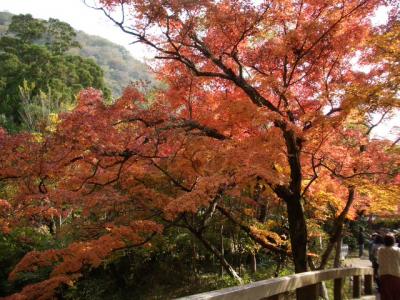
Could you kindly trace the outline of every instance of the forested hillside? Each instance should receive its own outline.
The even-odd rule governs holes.
[[[70,49],[69,53],[87,58],[91,58],[103,69],[106,83],[111,90],[114,98],[120,96],[124,87],[125,87],[130,83],[140,80],[152,83],[154,80],[150,75],[148,70],[145,64],[133,58],[125,48],[100,37],[87,34],[81,31],[77,31],[76,39],[81,47]],[[8,26],[11,21],[12,14],[7,12],[0,12],[0,34],[4,34],[7,30]]]
[[[104,70],[106,82],[112,91],[113,96],[117,97],[121,95],[123,90],[129,83],[141,80],[146,82],[153,83],[154,79],[150,75],[149,71],[146,65],[132,57],[128,51],[123,47],[97,36],[89,35],[81,31],[77,31],[77,40],[81,46],[81,48],[75,48],[71,50],[71,53],[94,59],[99,66]]]
[[[22,130],[37,131],[46,127],[51,117],[57,118],[57,114],[75,106],[77,93],[84,88],[92,87],[101,90],[106,100],[111,101],[111,93],[104,80],[104,72],[92,58],[87,58],[69,53],[69,50],[79,46],[74,29],[67,23],[51,18],[47,21],[36,19],[29,15],[13,15],[6,31],[0,38],[0,126],[5,127],[8,131],[13,132]]]
[[[8,12],[0,12],[0,33],[3,34],[7,29],[8,25],[11,21],[12,14]]]

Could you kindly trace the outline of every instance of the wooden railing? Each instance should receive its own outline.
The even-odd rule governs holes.
[[[305,287],[309,287],[309,300],[317,300],[319,293],[319,283],[328,280],[334,280],[334,300],[343,300],[343,279],[346,277],[352,277],[353,298],[360,298],[362,294],[362,277],[364,278],[364,295],[372,295],[373,269],[369,267],[352,267],[348,268],[341,268],[301,273],[267,280],[259,281],[249,284],[188,296],[179,299],[202,300],[206,299],[221,300],[282,300],[287,292],[294,291],[299,288]]]

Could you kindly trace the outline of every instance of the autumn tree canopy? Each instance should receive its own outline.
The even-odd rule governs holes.
[[[345,219],[351,217],[358,210],[375,211],[393,209],[398,201],[399,165],[399,148],[391,142],[371,139],[369,135],[375,124],[367,117],[375,113],[388,114],[398,107],[398,88],[392,83],[397,71],[392,64],[381,64],[386,52],[377,46],[392,47],[389,38],[386,45],[375,41],[389,35],[390,29],[382,34],[371,23],[371,17],[381,2],[372,0],[322,1],[179,1],[161,2],[106,0],[98,2],[97,9],[101,10],[125,32],[154,50],[159,59],[154,68],[167,87],[148,98],[129,86],[122,97],[111,105],[105,105],[100,92],[90,89],[81,92],[77,106],[72,112],[62,114],[56,128],[40,135],[10,135],[2,131],[0,137],[0,179],[8,188],[0,203],[4,208],[0,221],[4,233],[16,227],[49,225],[55,235],[75,229],[70,243],[57,249],[29,252],[18,264],[8,278],[15,280],[20,274],[51,266],[48,280],[24,287],[20,294],[35,299],[37,293],[51,297],[60,284],[71,285],[81,277],[85,268],[98,266],[113,253],[134,247],[150,247],[152,238],[167,228],[178,226],[186,229],[217,257],[229,275],[241,281],[220,250],[206,238],[204,233],[212,220],[217,217],[234,223],[263,249],[292,257],[296,273],[325,267],[330,254],[341,233]],[[329,242],[323,253],[310,253],[308,242],[317,229],[328,220],[334,224],[327,234]],[[270,227],[268,221],[284,205],[285,209],[279,212],[288,223],[289,241]],[[298,292],[298,299],[306,299],[305,289]]]
[[[366,111],[388,105],[384,99],[396,98],[396,91],[383,95],[379,86],[381,76],[372,71],[367,74],[354,70],[352,61],[358,51],[368,50],[365,42],[372,30],[371,17],[375,10],[383,2],[375,1],[346,1],[339,4],[335,1],[263,1],[255,3],[248,1],[215,1],[152,3],[141,1],[121,1],[103,0],[98,8],[138,42],[146,44],[157,52],[157,58],[166,61],[159,67],[174,83],[183,82],[174,88],[190,92],[193,81],[186,78],[199,77],[202,83],[194,86],[205,93],[218,90],[225,93],[225,98],[218,99],[214,105],[227,114],[231,106],[240,106],[239,110],[233,112],[232,118],[244,118],[241,110],[254,111],[251,119],[263,118],[264,126],[279,133],[288,170],[286,181],[280,184],[270,183],[272,191],[287,204],[291,239],[295,265],[298,272],[307,270],[306,253],[306,225],[301,204],[302,192],[302,182],[306,177],[304,161],[314,160],[314,165],[330,170],[336,175],[347,177],[372,172],[348,166],[341,167],[342,174],[337,174],[334,168],[315,160],[318,144],[310,149],[309,141],[316,141],[315,134],[329,124],[336,126],[343,123],[347,115],[356,108]],[[186,108],[188,116],[193,118],[193,111],[194,97],[186,95],[173,99],[181,102],[183,114]],[[210,118],[202,123],[209,125],[212,119],[225,120],[229,118],[214,111],[207,105],[208,114],[200,113]],[[205,102],[201,99],[195,102],[200,106]],[[334,164],[338,161],[332,158]]]

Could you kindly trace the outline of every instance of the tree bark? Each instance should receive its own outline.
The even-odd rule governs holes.
[[[334,268],[339,268],[341,265],[340,257],[341,257],[342,238],[342,237],[341,233],[336,243],[336,249],[334,261]]]
[[[220,232],[220,240],[221,250],[221,254],[224,258],[224,251],[223,234],[223,225],[221,225]],[[221,262],[220,273],[221,278],[223,275],[224,267]]]
[[[292,256],[296,273],[307,272],[308,270],[307,257],[307,241],[308,237],[307,232],[307,227],[303,207],[301,202],[302,196],[301,197],[302,170],[300,157],[302,146],[302,141],[293,130],[287,128],[287,124],[276,120],[275,125],[280,128],[284,137],[287,150],[287,157],[290,168],[290,180],[289,187],[279,187],[276,191],[278,196],[279,196],[285,201],[287,208],[287,212],[289,224],[289,230],[292,252]],[[316,292],[316,285],[296,289],[296,296],[297,300],[306,300],[310,299],[310,295],[314,295]]]
[[[265,223],[267,219],[267,206],[264,204],[260,204],[260,209],[259,209],[260,211],[258,221],[261,223]]]
[[[278,255],[276,261],[276,268],[274,273],[274,277],[279,277],[279,273],[280,273],[285,263],[286,257],[287,256]]]
[[[355,187],[351,185],[348,189],[349,193],[348,195],[348,199],[345,207],[341,213],[336,220],[334,229],[333,230],[326,249],[322,256],[320,265],[318,269],[320,270],[324,269],[328,261],[330,255],[335,245],[340,238],[341,238],[344,222],[348,212],[354,200],[355,191]]]
[[[247,233],[250,238],[266,249],[279,253],[287,255],[287,251],[284,249],[274,245],[274,244],[268,242],[256,235],[252,232],[250,227],[239,220],[238,220],[226,209],[222,206],[221,205],[217,205],[217,210],[218,210],[226,217],[232,222],[240,227],[243,231]]]
[[[255,252],[251,252],[250,255],[251,267],[250,269],[252,274],[256,273],[257,269],[257,261],[256,254]]]
[[[244,283],[243,282],[241,278],[235,271],[233,267],[227,262],[225,258],[219,250],[207,240],[205,239],[201,233],[192,228],[188,228],[203,244],[206,248],[210,251],[219,259],[221,264],[224,268],[226,272],[240,284]]]
[[[195,276],[197,276],[198,272],[197,268],[198,254],[197,252],[196,245],[193,239],[191,239],[192,249],[192,257],[193,255],[192,262],[192,271]]]
[[[289,227],[289,231],[291,243],[292,253],[296,273],[305,272],[308,270],[307,265],[307,231],[305,218],[303,208],[299,198],[295,197],[286,201],[288,215]]]

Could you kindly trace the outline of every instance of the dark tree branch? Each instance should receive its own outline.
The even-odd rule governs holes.
[[[273,252],[282,254],[287,255],[289,254],[287,250],[283,248],[278,247],[277,245],[267,241],[266,239],[260,238],[262,237],[256,235],[252,232],[250,227],[234,217],[228,210],[221,205],[217,205],[216,208],[226,217],[233,223],[239,226],[243,231],[247,233],[250,238],[266,249],[273,251]]]
[[[166,170],[154,162],[154,160],[151,160],[152,164],[159,170],[175,184],[173,185],[175,185],[180,188],[184,191],[186,192],[190,192],[193,190],[186,187],[182,184],[176,179]]]
[[[320,265],[318,268],[320,270],[324,269],[328,261],[330,255],[335,245],[340,237],[342,233],[344,222],[353,202],[354,202],[355,188],[354,186],[350,186],[348,189],[349,195],[348,193],[348,197],[345,208],[343,210],[340,214],[335,221],[334,227],[331,234],[330,233],[330,237],[328,245],[326,249],[322,255]]]

